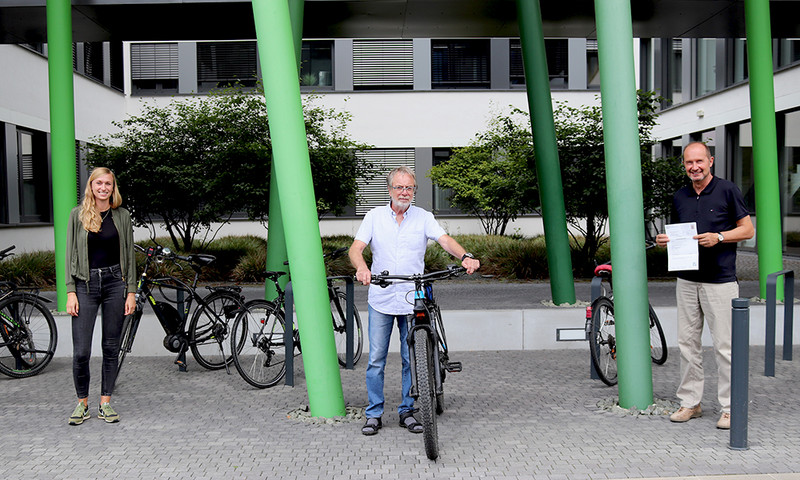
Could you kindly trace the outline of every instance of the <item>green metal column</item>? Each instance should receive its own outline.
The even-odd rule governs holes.
[[[344,415],[345,409],[333,332],[315,201],[297,71],[297,64],[287,0],[253,0],[254,16],[260,57],[264,73],[264,84],[275,168],[283,217],[293,220],[284,224],[287,252],[293,274],[293,284],[305,368],[310,409],[313,416],[328,417]]]
[[[67,225],[70,211],[76,204],[76,160],[72,44],[71,0],[46,0],[50,120],[54,233],[56,260],[57,294],[57,307],[59,311],[65,311],[66,301],[65,278],[66,273],[65,258]]]
[[[536,159],[537,179],[539,187],[549,267],[552,298],[555,304],[569,303],[574,304],[576,300],[563,194],[561,174],[557,147],[546,53],[539,0],[517,0],[518,17],[529,108],[531,115],[532,129]]]
[[[288,258],[286,248],[284,228],[275,169],[274,159],[271,166],[270,187],[270,195],[268,231],[268,245],[266,267],[267,271],[290,271],[284,263]],[[304,0],[288,0],[296,57],[296,65],[300,65],[301,57],[303,14]],[[265,298],[269,300],[275,300],[278,296],[274,283],[268,280],[265,284]],[[290,277],[284,276],[279,279],[280,287],[285,289]]]
[[[595,0],[604,133],[611,255],[614,267],[615,299],[615,312],[617,340],[618,389],[620,406],[624,408],[636,407],[642,409],[653,403],[652,374],[650,354],[649,320],[641,167],[638,127],[637,93],[635,83],[631,8],[629,0]]]
[[[750,103],[752,123],[753,155],[757,227],[756,232],[758,255],[760,294],[761,298],[766,298],[766,279],[768,274],[783,270],[781,233],[780,188],[778,169],[777,142],[772,57],[772,47],[769,0],[745,0],[745,17],[749,79]],[[778,288],[779,295],[782,299],[783,288]]]

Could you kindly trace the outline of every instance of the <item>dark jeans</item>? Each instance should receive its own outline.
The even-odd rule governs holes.
[[[87,398],[89,393],[90,373],[89,365],[91,354],[92,338],[98,310],[102,305],[102,350],[103,354],[101,396],[108,396],[112,394],[116,377],[126,294],[126,284],[122,278],[120,265],[90,270],[90,278],[88,282],[76,279],[76,293],[79,305],[78,315],[72,318],[73,358],[73,377],[78,398]]]

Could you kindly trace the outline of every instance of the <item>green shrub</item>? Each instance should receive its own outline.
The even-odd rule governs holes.
[[[19,286],[35,287],[40,288],[53,287],[56,283],[55,256],[53,251],[37,251],[17,254],[10,257],[0,263],[0,280],[13,282]]]

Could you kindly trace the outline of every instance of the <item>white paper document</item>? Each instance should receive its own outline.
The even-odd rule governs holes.
[[[668,271],[694,270],[698,270],[699,266],[699,247],[698,240],[693,238],[697,233],[697,227],[695,222],[688,223],[670,224],[665,226],[665,232],[669,238],[667,245],[668,261]]]

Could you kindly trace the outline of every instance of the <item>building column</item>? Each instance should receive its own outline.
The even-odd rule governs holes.
[[[282,217],[293,220],[284,224],[285,242],[293,276],[293,287],[306,376],[310,410],[313,416],[325,417],[342,416],[345,412],[338,362],[335,346],[320,235],[300,93],[295,42],[292,32],[288,2],[276,0],[253,0],[254,17],[260,58],[265,66],[264,84],[273,152],[274,176],[280,186],[279,192]]]
[[[772,58],[772,47],[769,0],[745,0],[745,17],[749,79],[750,105],[752,125],[754,180],[756,216],[758,223],[756,234],[758,257],[760,294],[761,298],[766,298],[766,278],[770,273],[774,273],[783,269],[782,252],[782,237],[776,127],[775,118],[775,103]],[[779,297],[782,298],[783,289],[778,287]]]
[[[517,0],[518,17],[528,102],[531,117],[536,169],[542,207],[543,222],[546,241],[552,299],[555,304],[574,304],[576,300],[569,239],[567,229],[561,174],[555,132],[554,119],[539,0]]]
[[[288,260],[283,218],[281,211],[279,188],[275,171],[275,160],[274,157],[271,164],[269,205],[268,218],[268,241],[266,263],[266,271],[292,271],[284,264]],[[304,0],[288,0],[289,11],[297,71],[298,77],[301,60],[303,15],[304,11]],[[273,282],[268,279],[265,282],[265,299],[272,301],[277,299],[278,293]],[[290,279],[289,275],[279,277],[278,281],[281,288],[285,289]]]
[[[611,255],[614,271],[614,283],[621,287],[614,292],[616,330],[619,402],[621,407],[643,409],[653,403],[652,372],[650,353],[649,315],[645,250],[644,216],[641,171],[641,155],[639,141],[637,99],[634,66],[631,6],[629,0],[595,0],[602,101]]]
[[[50,118],[54,235],[56,258],[57,306],[59,311],[65,311],[66,303],[66,272],[65,257],[67,228],[70,211],[76,204],[77,195],[76,186],[76,165],[74,97],[73,78],[71,0],[47,0],[46,6],[47,24],[48,66]]]

